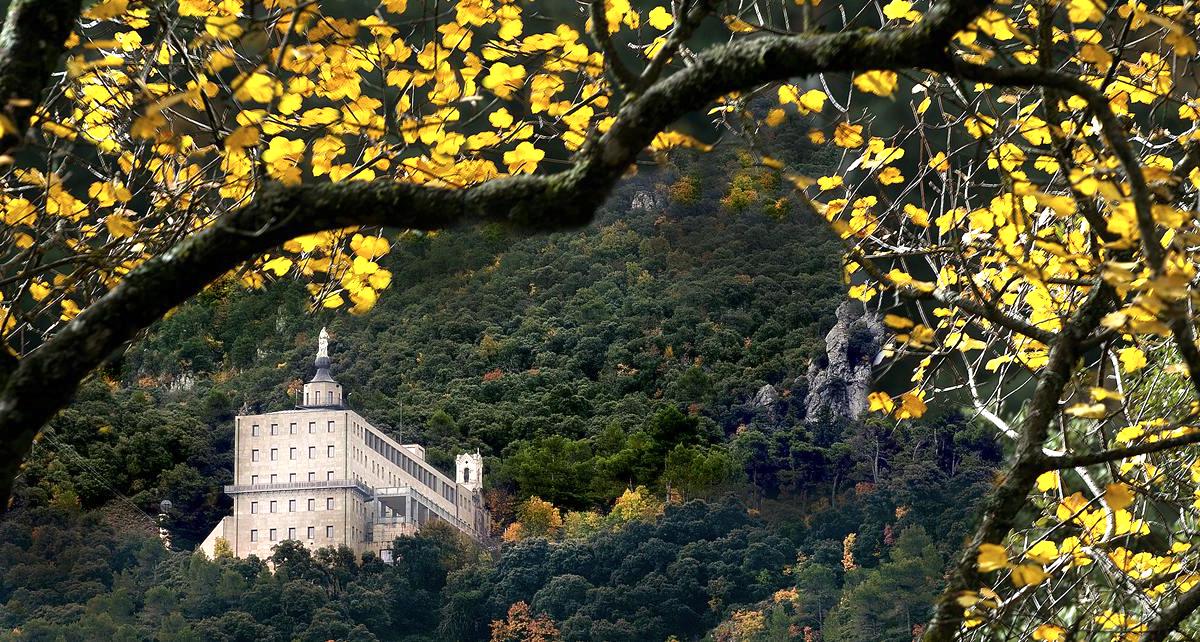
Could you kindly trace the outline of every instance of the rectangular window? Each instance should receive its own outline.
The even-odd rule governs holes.
[[[297,508],[297,500],[293,499],[291,499],[290,501],[289,499],[289,504],[288,508],[289,512],[296,512]]]
[[[316,479],[316,475],[315,471],[310,471],[308,474],[308,481],[315,481]]]
[[[327,432],[329,433],[333,433],[334,429],[335,421],[328,421],[327,428]]]
[[[308,431],[310,434],[314,434],[316,431],[316,422],[309,422],[309,426]]]
[[[270,477],[270,483],[273,484],[277,483],[278,479],[278,475],[276,474],[271,474]]]
[[[251,475],[251,485],[257,485],[258,483],[258,475]]]
[[[277,529],[271,528],[273,529],[269,529],[269,540],[273,542],[277,540]]]
[[[296,434],[296,425],[295,423],[291,423],[290,425],[289,423],[289,434],[293,434],[292,435]]]
[[[277,511],[277,501],[273,500],[271,500],[269,504],[269,512],[272,513],[276,513]]]
[[[253,542],[257,542],[258,540],[258,530],[253,528],[250,532],[250,541]]]
[[[327,525],[325,529],[327,538],[333,538],[333,526],[329,525]]]
[[[256,462],[260,461],[260,451],[257,449],[252,449],[251,458],[252,462]]]
[[[288,539],[291,540],[295,540],[296,538],[296,528],[292,527],[288,527]]]
[[[260,434],[260,428],[258,424],[253,424],[252,427],[252,436],[259,436]]]
[[[256,501],[252,501],[254,502],[251,502],[250,510],[251,514],[257,514],[258,510],[258,502]]]
[[[270,460],[273,461],[277,461],[278,459],[278,448],[271,448],[270,451]]]
[[[327,471],[327,480],[331,480],[330,481],[334,479],[334,471]]]
[[[316,455],[316,447],[314,446],[310,446],[309,449],[308,453],[309,459],[315,459]]]
[[[307,528],[307,539],[311,540],[315,538],[315,527],[311,526],[310,526],[308,527]]]
[[[326,503],[326,510],[333,510],[334,508],[334,498],[332,497],[328,497]]]
[[[328,403],[329,405],[333,405],[334,401],[334,396],[333,391],[328,391],[327,394]]]
[[[274,436],[278,434],[278,425],[276,424],[270,424],[270,435]]]
[[[298,449],[295,447],[291,447],[289,450],[289,459],[292,460],[296,460],[297,458],[297,453]]]
[[[310,497],[307,501],[307,510],[310,511],[315,511],[315,499]]]
[[[293,483],[297,481],[297,474],[295,473],[289,473],[289,483]]]
[[[335,455],[335,447],[334,445],[331,445],[327,446],[327,456],[332,459]]]

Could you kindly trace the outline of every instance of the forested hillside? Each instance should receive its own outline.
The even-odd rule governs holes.
[[[43,434],[20,482],[14,512],[0,527],[0,622],[15,639],[340,640],[524,639],[518,631],[541,625],[570,640],[792,639],[807,629],[830,640],[911,639],[913,625],[924,620],[945,561],[965,532],[967,515],[999,452],[965,417],[947,410],[897,428],[889,419],[810,416],[809,366],[829,362],[825,341],[844,293],[838,268],[841,246],[789,199],[790,189],[743,151],[727,150],[642,171],[625,185],[594,225],[577,232],[515,240],[497,227],[390,236],[390,287],[372,311],[362,317],[309,308],[309,292],[285,279],[251,292],[226,282],[179,309],[112,363]],[[437,529],[402,546],[399,565],[356,564],[343,552],[280,548],[273,575],[258,561],[196,559],[187,554],[229,507],[219,488],[230,479],[232,418],[239,411],[285,409],[310,371],[317,332],[325,324],[331,329],[334,374],[349,393],[349,405],[396,436],[427,445],[430,459],[447,469],[456,452],[478,449],[486,456],[488,500],[504,543],[490,554]],[[174,504],[163,520],[178,553],[158,548],[152,522],[162,498]],[[798,158],[821,159],[806,139],[782,133],[772,142]],[[129,520],[105,519],[119,509]]]

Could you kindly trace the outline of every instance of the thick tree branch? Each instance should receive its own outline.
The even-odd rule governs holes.
[[[1146,631],[1141,635],[1140,642],[1163,642],[1186,619],[1200,608],[1200,585],[1193,587],[1187,591],[1172,605],[1160,612],[1158,616],[1148,622]]]
[[[1164,451],[1200,443],[1200,431],[1195,431],[1187,434],[1152,442],[1146,442],[1132,446],[1076,455],[1067,455],[1056,457],[1046,457],[1042,466],[1042,470],[1062,470],[1113,462],[1132,457]]]
[[[19,143],[29,125],[29,121],[65,51],[65,43],[78,16],[82,4],[81,0],[15,0],[9,5],[3,28],[0,32],[0,111],[11,121],[0,133],[0,154],[5,154]]]

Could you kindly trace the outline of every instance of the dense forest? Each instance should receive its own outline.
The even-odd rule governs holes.
[[[359,316],[310,309],[310,293],[286,280],[247,292],[230,279],[179,309],[107,366],[38,439],[0,533],[0,638],[23,640],[517,640],[531,639],[600,640],[909,640],[924,620],[948,558],[966,531],[974,502],[1001,454],[986,432],[957,411],[944,410],[903,425],[875,416],[849,417],[813,383],[832,361],[869,359],[875,337],[860,320],[841,328],[846,354],[833,355],[825,336],[841,322],[840,244],[790,200],[788,188],[743,150],[724,149],[701,158],[677,157],[669,166],[641,169],[587,230],[521,239],[493,227],[390,236],[391,286],[372,312]],[[230,505],[220,488],[231,476],[232,417],[240,412],[289,408],[311,364],[316,333],[324,324],[333,336],[334,374],[349,393],[348,404],[391,434],[427,445],[429,459],[446,469],[457,451],[478,449],[486,456],[486,496],[496,522],[496,549],[482,549],[439,527],[397,542],[397,564],[284,543],[270,562],[189,554]],[[769,143],[820,168],[822,155],[803,136],[783,129]],[[169,534],[170,550],[160,545],[159,525]]]

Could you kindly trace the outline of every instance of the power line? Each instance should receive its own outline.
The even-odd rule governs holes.
[[[48,440],[57,450],[58,454],[66,454],[74,457],[76,462],[83,472],[90,475],[105,488],[109,490],[115,497],[126,503],[156,526],[160,526],[157,518],[150,515],[129,498],[114,487],[97,471],[70,445],[60,441],[50,433],[43,431],[40,438]],[[34,448],[38,447],[38,441],[34,440]]]

